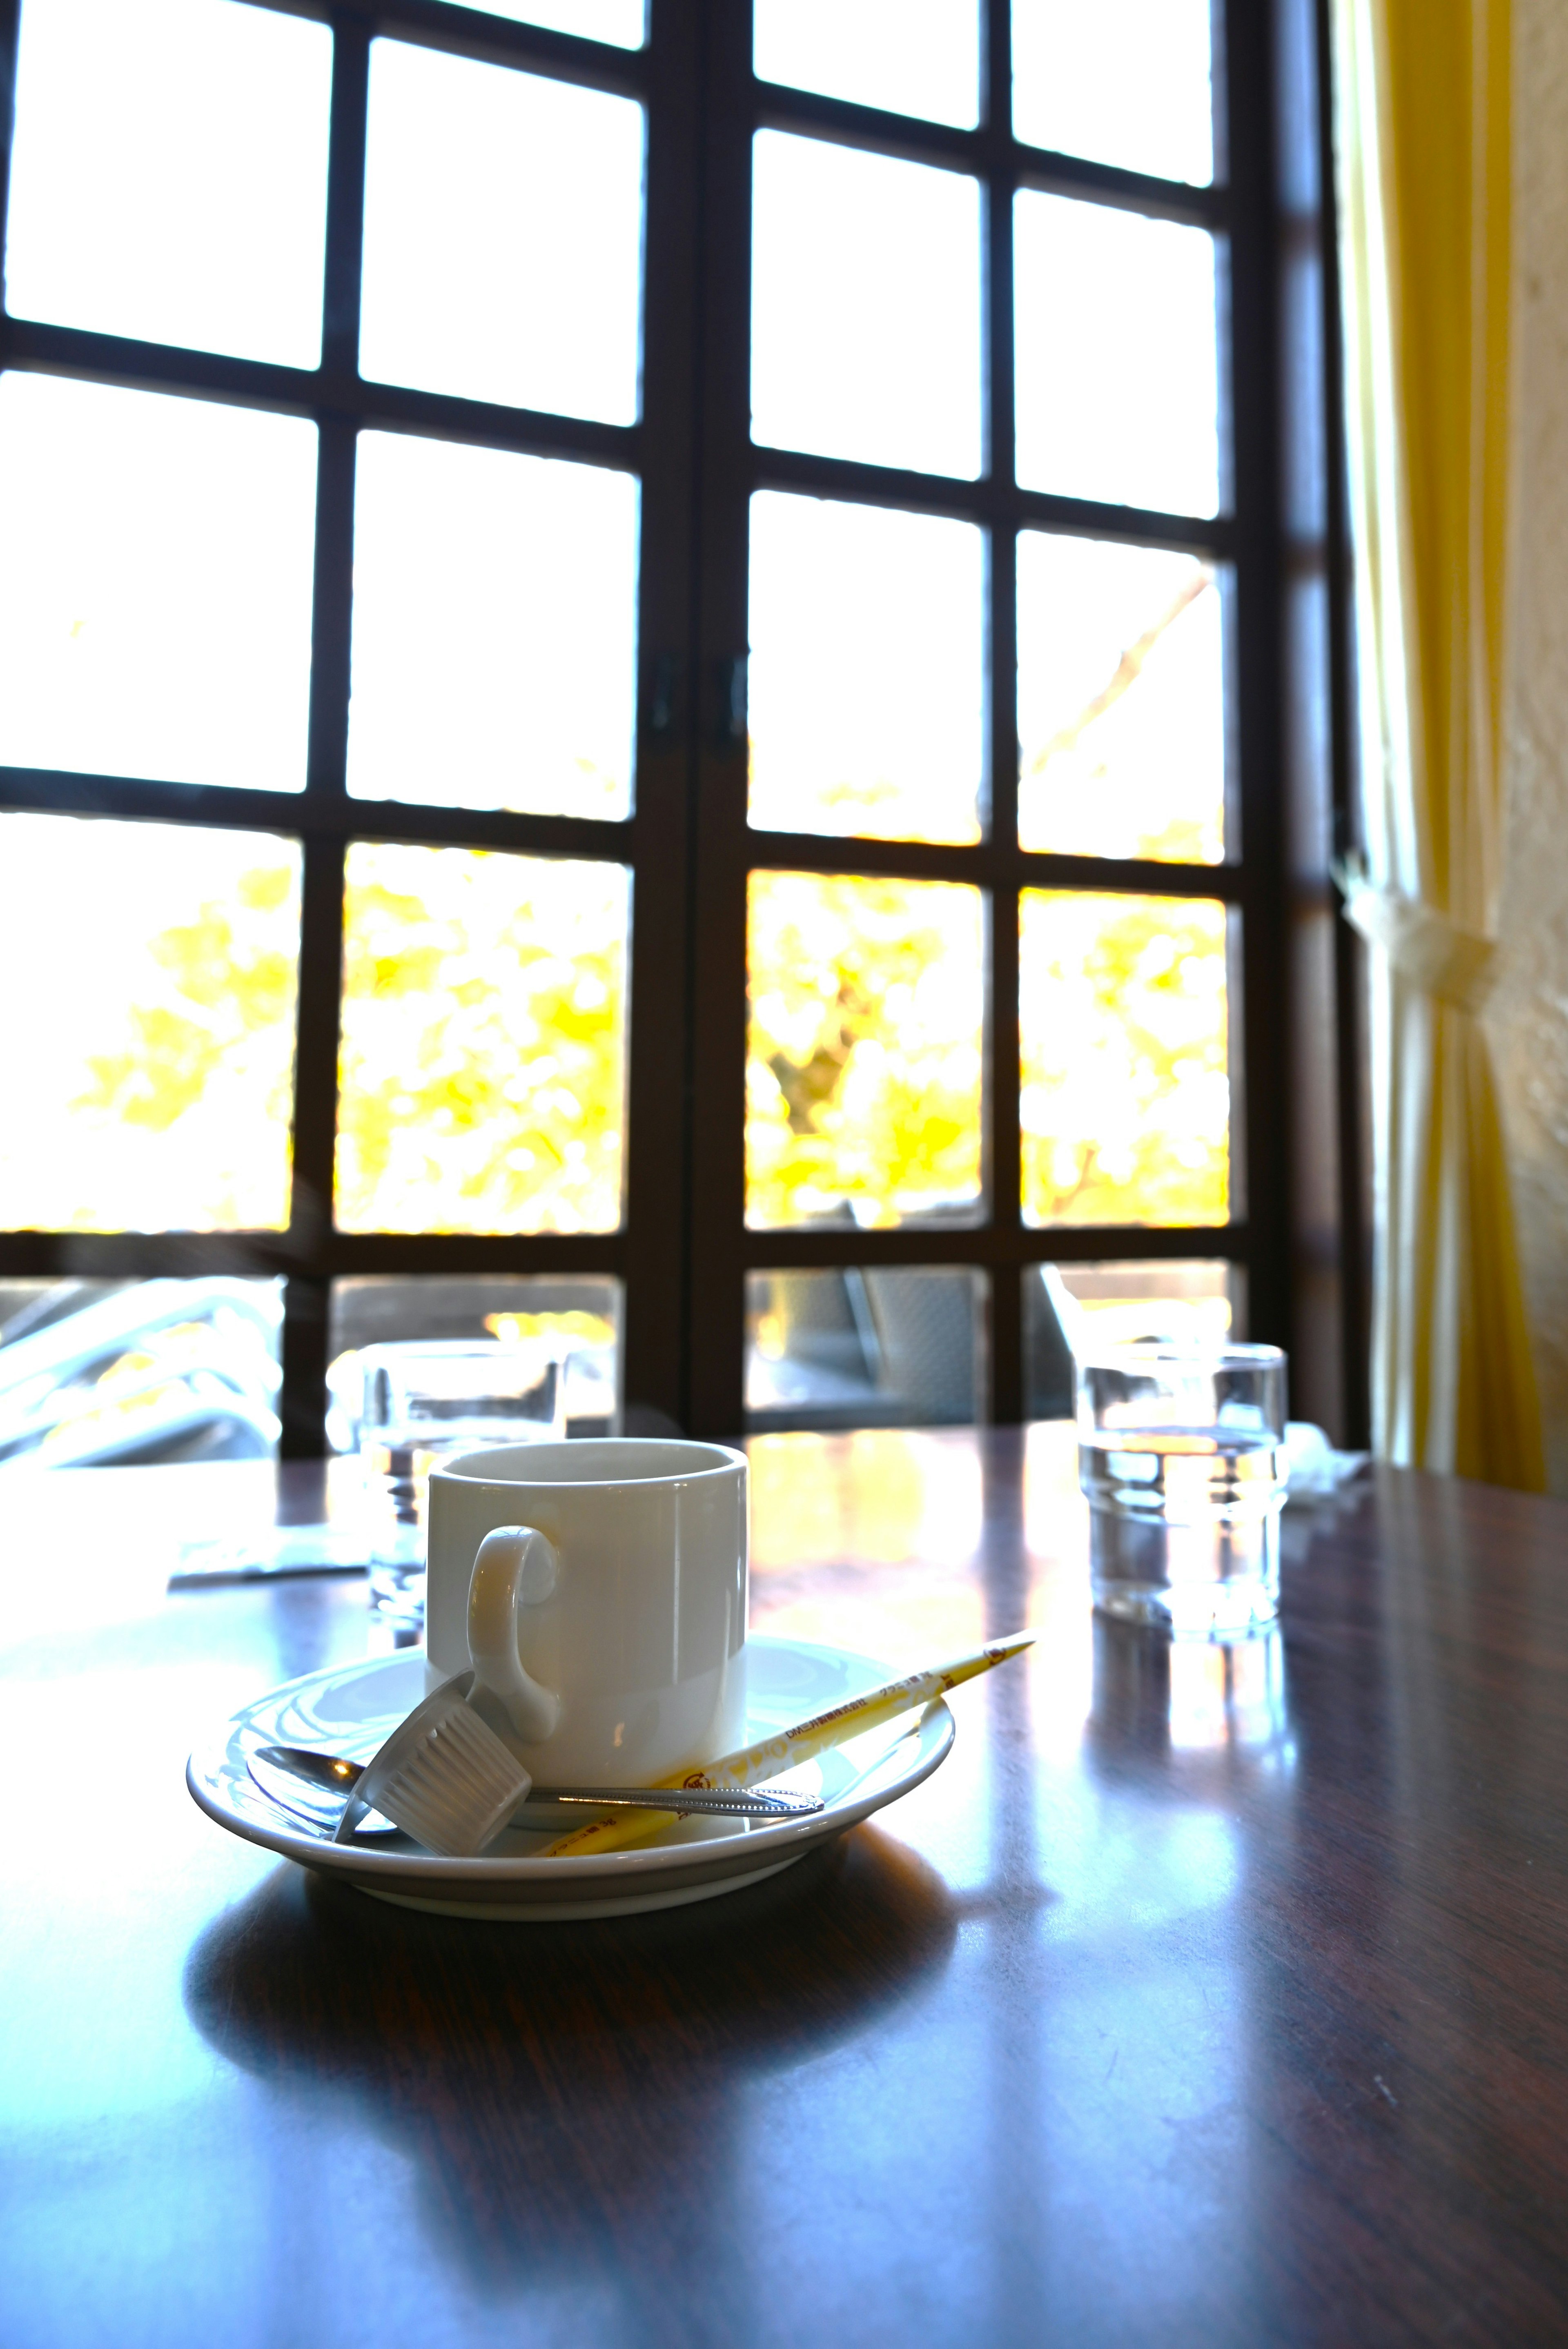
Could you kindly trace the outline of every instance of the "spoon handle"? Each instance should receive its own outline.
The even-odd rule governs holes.
[[[599,1810],[653,1809],[687,1816],[727,1816],[767,1820],[815,1816],[825,1807],[821,1801],[805,1795],[758,1787],[664,1790],[597,1786],[557,1788],[532,1787],[524,1807],[590,1808]],[[283,1773],[322,1793],[346,1800],[352,1795],[364,1766],[316,1749],[268,1744],[246,1758],[251,1776],[272,1799],[281,1799],[261,1773]]]

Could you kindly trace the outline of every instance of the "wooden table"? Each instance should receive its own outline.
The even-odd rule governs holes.
[[[884,2349],[882,2344],[1563,2342],[1568,2329],[1568,1508],[1473,1485],[1386,1472],[1335,1508],[1289,1516],[1282,1633],[1241,1648],[1176,1648],[1092,1620],[1067,1430],[772,1438],[754,1444],[753,1624],[913,1661],[1033,1619],[1045,1634],[1031,1658],[956,1694],[957,1748],[937,1777],[875,1823],[762,1887],[687,1910],[591,1926],[480,1926],[395,1911],[226,1837],[190,1803],[181,1772],[192,1740],[262,1688],[366,1649],[364,1585],[323,1579],[163,1594],[172,1536],[272,1508],[268,1470],[92,1471],[0,1487],[4,1717],[17,1796],[0,1940],[0,2341],[9,2349],[585,2344]],[[296,1515],[317,1507],[306,1470],[285,1493]]]

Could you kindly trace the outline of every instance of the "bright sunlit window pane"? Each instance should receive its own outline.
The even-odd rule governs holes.
[[[751,822],[761,828],[952,842],[974,842],[982,758],[984,667],[984,551],[981,531],[959,522],[789,495],[762,493],[752,502],[750,632]]]
[[[1015,199],[1017,478],[1025,487],[1154,510],[1209,516],[1219,511],[1220,471],[1214,240],[1206,230],[1026,190]]]
[[[759,871],[750,877],[750,1027],[747,1079],[747,1221],[755,1227],[797,1225],[821,1219],[878,1226],[952,1218],[971,1221],[980,1203],[983,1012],[982,905],[979,889],[954,885]]]
[[[1183,554],[1025,531],[1018,541],[1019,833],[1023,847],[1057,853],[1216,862],[1225,854],[1225,721],[1221,591],[1213,567]]]
[[[1210,0],[1012,0],[1012,102],[1015,136],[1032,145],[1173,180],[1207,184],[1214,171]]]
[[[1020,996],[1023,1214],[1030,1224],[1220,1224],[1227,1219],[1229,1200],[1229,1103],[1225,907],[1210,900],[1028,891],[1022,897]]]
[[[645,39],[646,0],[461,0],[462,5],[482,5],[483,13],[628,48],[640,48]]]
[[[430,390],[626,424],[636,419],[639,398],[643,118],[640,105],[628,98],[380,39],[371,46],[360,364],[365,377]]]
[[[14,315],[67,326],[309,367],[319,363],[331,40],[327,26],[223,0],[26,0],[22,17],[5,266],[5,303]]]
[[[817,454],[974,478],[981,465],[980,216],[978,182],[968,176],[781,133],[762,131],[754,141],[752,407],[754,441]]]
[[[13,371],[0,378],[0,510],[4,510],[6,561],[0,568],[0,762],[203,783],[299,791],[304,786],[308,691],[317,431],[306,420]]]
[[[753,71],[762,79],[967,129],[979,120],[979,0],[753,0]]]
[[[0,867],[5,874],[5,919],[0,923],[0,1000],[33,1010],[8,1022],[5,1081],[13,1112],[0,1123],[0,1227],[93,1231],[281,1227],[288,1221],[291,1089],[299,934],[299,847],[275,836],[14,812],[0,817]]]
[[[612,1230],[620,1222],[625,1083],[625,969],[628,909],[627,874],[621,866],[441,848],[351,843],[348,857],[335,1221],[344,1230],[498,1233]]]
[[[629,810],[632,759],[639,492],[634,478],[603,469],[401,436],[368,433],[360,437],[358,471],[348,788],[354,797],[618,819]]]

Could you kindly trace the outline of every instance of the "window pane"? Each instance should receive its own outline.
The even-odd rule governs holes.
[[[980,218],[978,182],[964,175],[765,130],[754,141],[752,429],[757,443],[973,479],[981,463]]]
[[[210,1278],[119,1283],[62,1281],[0,1285],[0,1472],[43,1467],[159,1464],[268,1459],[276,1452],[283,1281]]]
[[[223,0],[26,0],[22,19],[5,268],[6,304],[13,316],[307,367],[319,364],[331,43],[327,26]]]
[[[752,500],[749,709],[752,745],[750,819],[756,827],[951,842],[976,841],[984,735],[984,546],[980,530],[958,522],[794,496],[763,492]]]
[[[982,1278],[968,1269],[898,1268],[751,1273],[746,1277],[746,1422],[753,1430],[971,1423],[976,1416],[977,1368],[983,1305]]]
[[[483,13],[514,21],[537,26],[628,48],[641,47],[645,37],[646,0],[460,0],[460,5],[482,5]]]
[[[1012,103],[1015,135],[1033,145],[1173,180],[1208,184],[1214,174],[1210,0],[1012,0]]]
[[[5,873],[6,916],[0,927],[0,1000],[37,1007],[39,1017],[12,1019],[7,1037],[7,1093],[27,1111],[0,1123],[0,1227],[95,1231],[280,1227],[288,1222],[291,1095],[299,934],[298,844],[263,834],[17,813],[0,816],[0,868]]]
[[[754,72],[763,79],[968,129],[979,120],[979,0],[754,0]]]
[[[614,1433],[618,1408],[620,1283],[607,1277],[461,1276],[357,1277],[333,1282],[329,1319],[327,1443],[337,1453],[356,1449],[360,1396],[359,1350],[390,1340],[494,1340],[502,1346],[545,1344],[564,1363],[567,1436],[587,1436]]]
[[[352,796],[618,820],[629,811],[633,748],[639,488],[633,477],[602,469],[399,435],[363,434],[358,464],[348,789]]]
[[[1205,1342],[1242,1334],[1239,1306],[1245,1273],[1220,1259],[1030,1265],[1022,1274],[1026,1376],[1026,1415],[1032,1419],[1072,1416],[1075,1409],[1074,1357],[1098,1346],[1155,1339],[1179,1342]]]
[[[628,880],[621,866],[449,849],[352,843],[348,856],[336,1222],[344,1230],[493,1233],[612,1229],[620,1222]]]
[[[307,421],[14,371],[0,378],[0,495],[5,515],[6,561],[0,568],[0,761],[183,781],[299,791],[305,784],[317,433]]]
[[[750,880],[750,1022],[747,1125],[748,1222],[754,1226],[793,1226],[820,1220],[868,1226],[973,1218],[980,1203],[983,923],[980,891],[954,885],[758,871]]]
[[[1017,479],[1028,488],[1160,511],[1210,516],[1220,508],[1215,241],[1205,230],[1026,190],[1015,198]]]
[[[1229,1103],[1225,907],[1210,900],[1025,891],[1021,906],[1023,1207],[1029,1223],[1223,1224],[1229,1206]]]
[[[636,419],[639,398],[643,116],[635,100],[379,39],[371,46],[360,363],[365,377],[446,393],[626,424]]]
[[[1221,592],[1214,568],[1183,554],[1026,532],[1018,540],[1018,682],[1021,844],[1037,851],[1216,862],[1225,854],[1225,710]]]

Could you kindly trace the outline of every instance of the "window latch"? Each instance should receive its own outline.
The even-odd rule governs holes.
[[[677,681],[677,661],[673,652],[662,652],[653,661],[648,707],[647,731],[655,741],[668,742],[674,737]]]
[[[729,750],[744,745],[747,739],[747,655],[724,657],[716,663],[717,699],[716,745],[722,750]]]

